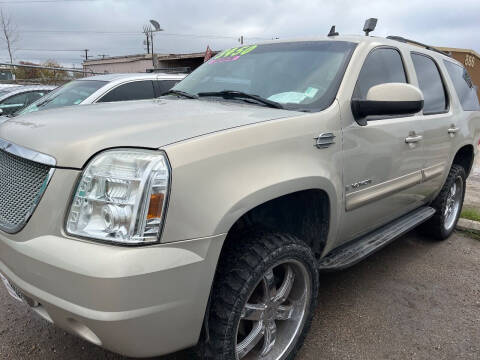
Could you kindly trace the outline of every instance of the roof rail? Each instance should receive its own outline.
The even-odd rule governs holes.
[[[173,67],[171,68],[151,68],[146,70],[147,73],[178,73],[183,74],[192,72],[192,71],[191,67]]]
[[[447,52],[446,52],[439,50],[432,46],[412,40],[398,36],[387,36],[387,40],[388,39],[405,43],[409,43],[423,47],[428,50],[430,50],[441,54],[447,56],[451,57],[451,55]]]

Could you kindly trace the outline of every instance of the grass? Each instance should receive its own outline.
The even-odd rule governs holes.
[[[466,219],[480,222],[480,211],[476,209],[472,208],[464,208],[461,213],[460,217]]]

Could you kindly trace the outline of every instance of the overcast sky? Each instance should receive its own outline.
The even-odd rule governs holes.
[[[142,27],[151,19],[157,19],[165,31],[155,36],[155,51],[161,53],[178,53],[204,51],[208,45],[215,50],[236,46],[238,37],[243,34],[247,43],[255,43],[263,39],[326,35],[331,25],[335,24],[340,34],[360,34],[366,18],[375,17],[379,19],[374,36],[399,35],[434,45],[451,47],[470,48],[480,52],[480,0],[435,1],[393,0],[360,0],[356,1],[338,0],[325,1],[309,0],[87,0],[0,0],[0,7],[11,16],[17,25],[20,39],[16,45],[15,61],[43,62],[48,59],[53,59],[64,65],[81,64],[83,53],[79,51],[52,51],[90,49],[89,55],[96,57],[102,54],[113,56],[144,53]],[[0,60],[6,61],[8,56],[3,43],[0,54]]]

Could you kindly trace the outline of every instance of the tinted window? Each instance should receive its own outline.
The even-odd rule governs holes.
[[[470,111],[479,110],[479,101],[477,95],[476,90],[468,73],[466,69],[462,66],[456,64],[449,61],[444,61],[446,67],[462,106],[464,111]]]
[[[102,97],[98,102],[107,102],[124,101],[133,100],[150,99],[155,97],[154,95],[153,82],[149,80],[147,81],[141,81],[131,82],[117,87],[112,90]]]
[[[35,92],[31,92],[27,93],[27,98],[26,105],[30,104],[37,100],[46,94],[49,91],[33,91]]]
[[[354,98],[361,99],[365,99],[370,88],[376,85],[387,83],[406,83],[407,80],[402,60],[399,52],[396,50],[388,48],[375,49],[375,50],[369,54],[363,66],[358,79],[354,93]]]
[[[424,96],[424,107],[423,112],[424,114],[444,112],[447,108],[447,102],[445,92],[445,90],[441,76],[435,62],[429,57],[418,54],[412,54],[412,59],[417,76],[420,88]]]
[[[175,85],[180,81],[177,80],[159,80],[155,81],[157,87],[158,95],[161,95],[167,92],[168,91]]]

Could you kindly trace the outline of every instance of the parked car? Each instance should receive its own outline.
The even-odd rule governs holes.
[[[45,319],[97,345],[128,356],[143,357],[166,354],[201,343],[200,349],[212,359],[292,359],[304,340],[316,308],[320,271],[333,271],[351,266],[419,224],[436,239],[448,239],[455,226],[464,200],[466,178],[470,172],[480,137],[480,112],[475,90],[462,64],[442,53],[411,45],[406,40],[363,36],[333,36],[317,39],[276,41],[226,50],[205,63],[160,99],[73,107],[26,115],[0,125],[0,271],[11,294]]]
[[[40,85],[27,85],[29,86],[8,87],[0,90],[0,115],[9,115],[24,108],[26,106],[34,102],[56,88],[56,86]]]
[[[14,88],[22,86],[23,85],[15,84],[0,84],[0,91],[7,90],[5,89],[11,88],[13,89]]]
[[[72,81],[59,88],[53,92],[19,112],[15,115],[21,115],[40,110],[44,110],[73,105],[82,105],[103,102],[110,102],[149,99],[157,97],[170,90],[173,86],[184,78],[185,74],[132,73],[127,74],[113,74],[93,76]]]

